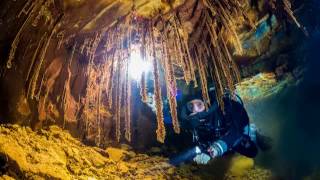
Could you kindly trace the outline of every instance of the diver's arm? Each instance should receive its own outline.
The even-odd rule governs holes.
[[[193,161],[198,164],[206,164],[210,161],[211,157],[206,153],[202,152],[201,148],[197,146],[183,152],[176,156],[170,159],[169,163],[175,166],[178,166],[184,163],[188,162]]]
[[[210,145],[207,150],[202,150],[198,147],[201,151],[195,156],[193,160],[198,164],[206,164],[212,159],[223,156],[229,149],[228,150],[228,146],[226,142],[222,140],[217,140]]]
[[[207,150],[211,157],[212,158],[218,157],[223,155],[224,154],[228,151],[228,146],[226,142],[222,140],[217,140],[219,141],[216,141],[212,144],[209,146],[208,150]]]

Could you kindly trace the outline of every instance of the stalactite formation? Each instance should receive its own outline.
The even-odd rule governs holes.
[[[15,54],[17,48],[21,37],[23,32],[24,32],[33,19],[35,15],[35,13],[39,11],[39,7],[40,9],[42,6],[43,0],[38,0],[40,1],[35,1],[32,5],[32,10],[27,10],[27,11],[23,9],[19,14],[18,16],[19,18],[22,13],[22,12],[28,14],[28,16],[19,30],[13,42],[12,43],[10,52],[9,57],[7,61],[7,67],[9,70],[12,66],[12,62],[14,58]],[[26,6],[28,4],[27,2]]]
[[[146,103],[147,101],[147,87],[146,76],[145,72],[143,72],[141,77],[140,88],[140,94],[142,102]]]
[[[208,108],[208,105],[210,105],[210,100],[208,91],[207,82],[207,76],[208,78],[206,71],[203,60],[199,57],[198,52],[195,51],[195,60],[196,62],[199,75],[201,84],[202,96],[204,100],[206,108]]]
[[[30,96],[32,100],[34,97],[35,92],[37,84],[40,71],[44,63],[46,54],[52,38],[54,34],[55,34],[57,29],[56,29],[60,19],[62,18],[60,17],[57,21],[55,25],[54,25],[50,34],[45,40],[47,42],[44,45],[42,51],[41,49],[40,57],[39,61],[32,78],[32,82]],[[38,88],[41,89],[41,88],[42,87]]]
[[[121,108],[123,93],[123,88],[121,80],[121,74],[122,74],[120,70],[121,70],[121,62],[118,62],[117,67],[117,75],[116,92],[116,107],[115,111],[116,115],[115,114],[116,132],[116,138],[118,142],[120,142],[121,134]]]
[[[168,55],[170,54],[168,46],[165,42],[168,41],[166,35],[163,35],[165,36],[161,39],[162,41],[162,60],[164,61],[164,65],[166,80],[167,86],[166,84],[167,90],[167,97],[169,101],[169,103],[171,115],[174,131],[177,133],[180,133],[180,127],[178,119],[177,108],[177,103],[176,99],[177,89],[176,79],[174,74],[174,70],[171,58],[173,58]]]
[[[143,71],[141,75],[140,88],[140,94],[142,102],[146,103],[147,101],[147,90],[146,73],[144,72]],[[147,54],[146,49],[147,51],[146,33],[143,32],[143,28],[141,32],[141,29],[140,31],[142,38],[142,43],[140,51],[144,62],[148,61],[147,60]]]
[[[131,80],[129,76],[129,62],[127,59],[126,76],[126,94],[125,92],[126,97],[126,101],[125,106],[126,104],[125,117],[125,136],[126,140],[130,142],[131,140],[131,93]]]
[[[154,28],[151,25],[150,29],[152,30],[150,30],[152,46],[152,58],[153,66],[154,86],[154,100],[156,104],[156,108],[157,124],[157,129],[156,131],[157,135],[157,139],[158,141],[163,143],[165,139],[166,132],[165,131],[163,115],[163,106],[161,92],[160,77],[159,70],[159,66],[158,61],[156,55],[155,36]]]
[[[294,15],[294,11],[293,13],[292,9],[291,5],[292,7],[290,0],[282,0],[284,10],[292,21],[295,23],[298,28],[302,30],[305,35],[307,36],[309,35],[307,29],[306,31],[305,27],[302,26]]]
[[[168,98],[173,127],[176,133],[180,132],[177,108],[177,73],[179,72],[188,86],[192,81],[196,88],[199,82],[207,109],[210,105],[208,82],[213,81],[218,102],[223,107],[222,95],[227,91],[233,92],[237,83],[242,79],[236,63],[233,59],[233,55],[243,53],[243,48],[237,30],[239,16],[243,19],[249,19],[244,10],[245,0],[202,0],[204,7],[201,11],[201,16],[199,24],[200,34],[198,38],[190,38],[190,34],[186,29],[178,14],[174,12],[165,16],[160,15],[150,19],[138,17],[135,8],[128,14],[119,18],[114,24],[84,35],[67,35],[61,28],[61,23],[64,19],[63,13],[57,13],[51,10],[55,4],[53,0],[28,0],[16,18],[25,18],[11,45],[11,49],[6,64],[7,69],[12,69],[14,59],[18,60],[16,53],[25,32],[32,27],[41,29],[39,38],[35,41],[36,47],[30,61],[28,70],[26,74],[26,94],[30,100],[38,102],[46,80],[44,74],[46,66],[47,53],[50,46],[59,50],[63,47],[72,47],[71,55],[67,60],[64,72],[67,72],[67,78],[61,94],[55,99],[62,104],[61,111],[65,112],[69,106],[67,100],[67,92],[71,83],[71,62],[76,61],[78,57],[83,57],[85,77],[85,91],[76,98],[80,101],[76,111],[82,119],[81,127],[87,136],[92,129],[96,129],[97,144],[101,144],[103,133],[102,126],[105,120],[103,113],[112,110],[115,139],[119,142],[121,141],[121,120],[124,116],[124,138],[130,142],[132,138],[131,126],[132,102],[134,84],[130,72],[131,55],[133,51],[137,51],[143,63],[152,63],[152,79],[144,70],[137,81],[142,102],[147,102],[149,90],[148,82],[153,81],[153,94],[156,108],[157,134],[157,139],[160,143],[165,141],[166,131],[164,124],[163,105],[163,99]],[[283,0],[283,9],[291,20],[301,29],[302,26],[295,17],[291,8],[290,0]],[[243,22],[254,28],[253,22]],[[162,94],[162,89],[166,89],[166,95]],[[63,127],[67,118],[63,116]],[[163,85],[161,79],[166,79]]]

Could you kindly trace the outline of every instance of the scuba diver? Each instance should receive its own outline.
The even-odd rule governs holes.
[[[229,93],[225,93],[223,97],[224,108],[223,112],[215,99],[212,104],[206,112],[205,103],[200,97],[194,97],[186,103],[182,109],[180,114],[181,126],[187,130],[191,131],[193,139],[193,148],[186,151],[175,157],[169,160],[172,165],[178,165],[192,160],[198,164],[207,164],[211,159],[222,156],[228,152],[237,152],[247,157],[254,158],[258,152],[258,148],[264,151],[271,149],[271,139],[259,133],[255,125],[249,122],[249,118],[242,101],[240,97],[237,95]],[[214,99],[214,90],[210,89],[210,95],[211,99]]]

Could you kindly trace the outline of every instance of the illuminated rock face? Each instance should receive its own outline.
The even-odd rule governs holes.
[[[53,124],[69,129],[71,133],[89,143],[105,146],[115,139],[121,141],[125,139],[129,142],[134,134],[145,133],[140,119],[153,117],[157,119],[147,123],[146,128],[157,132],[157,140],[163,142],[166,134],[162,114],[163,98],[168,98],[174,131],[180,133],[176,99],[177,79],[183,79],[188,84],[193,81],[194,86],[201,87],[203,98],[209,100],[207,84],[212,81],[217,86],[218,100],[226,89],[234,90],[236,83],[240,81],[241,75],[246,77],[256,74],[251,72],[251,64],[255,59],[271,52],[269,44],[275,42],[269,38],[276,34],[281,27],[280,23],[288,19],[296,23],[298,27],[302,28],[289,9],[291,5],[287,0],[277,5],[259,2],[256,6],[251,6],[249,1],[239,0],[235,4],[232,0],[218,1],[185,1],[181,0],[169,1],[157,0],[151,1],[143,0],[133,1],[127,0],[121,1],[101,0],[75,1],[71,0],[61,1],[26,0],[17,2],[1,2],[4,8],[1,12],[0,28],[6,30],[0,35],[2,64],[4,69],[1,73],[1,90],[3,94],[0,106],[5,106],[0,113],[1,121],[29,125],[36,129]],[[128,61],[125,57],[130,53],[130,45],[140,45],[142,57],[151,56],[151,73],[144,73],[139,86],[142,101],[146,101],[147,91],[155,94],[156,117],[151,113],[141,113],[140,108],[146,107],[141,103],[133,102],[132,97],[140,96],[135,83],[131,83],[128,73]],[[131,127],[139,123],[141,127]]]

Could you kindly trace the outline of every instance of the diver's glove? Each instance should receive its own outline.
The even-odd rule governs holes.
[[[199,153],[201,154],[195,155],[197,156],[193,158],[193,161],[197,163],[197,164],[201,164],[204,165],[208,163],[211,159],[212,158],[208,155],[204,153]]]
[[[204,153],[203,154],[199,146],[196,146],[194,150],[197,155],[193,158],[193,160],[195,163],[204,165],[208,163],[211,159],[212,158],[208,155]]]
[[[227,153],[228,148],[227,144],[223,141],[221,140],[219,140],[215,142],[208,148],[208,152],[212,158],[219,157],[217,156],[222,156],[226,151]]]

